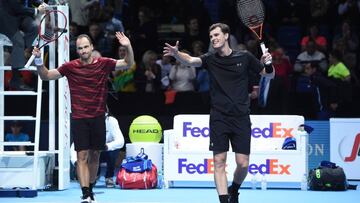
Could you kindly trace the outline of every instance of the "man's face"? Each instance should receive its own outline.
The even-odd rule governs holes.
[[[126,57],[127,51],[125,47],[122,46],[121,45],[118,49],[119,58],[122,59],[124,59]]]
[[[83,37],[84,38],[78,38],[76,42],[77,52],[81,60],[88,60],[91,56],[93,50],[93,46],[89,41],[87,38]]]
[[[219,27],[216,27],[216,28],[210,31],[209,36],[212,47],[216,50],[217,49],[222,48],[227,41],[228,37],[228,33],[224,34]]]
[[[198,30],[199,28],[198,20],[196,19],[191,19],[189,23],[189,29],[192,30]]]
[[[95,24],[91,25],[89,29],[89,33],[93,38],[94,39],[100,34],[101,30],[100,26]]]
[[[309,55],[313,55],[315,53],[316,49],[316,44],[313,42],[308,42],[307,47],[306,45],[306,50]]]
[[[21,131],[22,127],[18,125],[15,125],[11,126],[12,133],[15,135],[19,134]]]

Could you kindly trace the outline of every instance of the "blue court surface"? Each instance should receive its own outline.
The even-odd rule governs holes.
[[[218,197],[215,188],[176,188],[162,189],[140,190],[122,190],[118,188],[113,188],[109,189],[104,187],[104,181],[99,181],[94,191],[96,194],[96,199],[98,203],[218,203]],[[298,189],[280,189],[256,190],[244,188],[245,189],[240,189],[240,203],[279,203],[283,202],[300,203],[318,203],[322,202],[327,203],[358,202],[360,195],[360,189],[336,192],[302,191]],[[77,182],[72,182],[69,189],[62,191],[39,191],[37,197],[33,198],[19,198],[15,197],[9,198],[0,198],[0,203],[22,203],[26,202],[37,203],[79,203],[80,199],[81,191]],[[352,184],[359,184],[360,182],[349,182]]]

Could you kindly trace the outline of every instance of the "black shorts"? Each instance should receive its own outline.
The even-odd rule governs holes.
[[[73,136],[75,151],[87,150],[91,149],[92,150],[103,150],[105,149],[106,137],[105,114],[104,116],[99,116],[94,118],[76,119],[71,119],[71,132]]]
[[[249,115],[239,116],[228,116],[216,111],[211,111],[210,120],[210,141],[209,150],[216,152],[225,152],[229,150],[229,141],[230,141],[233,152],[248,155],[250,154],[251,134],[251,124]]]

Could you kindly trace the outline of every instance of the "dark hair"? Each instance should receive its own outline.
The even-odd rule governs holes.
[[[15,120],[11,122],[11,126],[13,127],[17,126],[18,127],[22,126],[21,122],[17,120]]]
[[[333,49],[330,53],[330,55],[337,59],[337,60],[342,61],[343,54],[341,53],[342,52],[336,49]]]
[[[213,30],[218,27],[219,27],[224,34],[228,33],[229,35],[230,33],[230,28],[227,24],[221,23],[214,23],[216,24],[212,24],[209,28],[209,32]]]
[[[92,41],[90,37],[88,36],[90,35],[85,34],[81,34],[77,37],[77,41],[78,40],[82,38],[84,38],[89,39],[87,40],[91,43],[89,44],[92,44]]]

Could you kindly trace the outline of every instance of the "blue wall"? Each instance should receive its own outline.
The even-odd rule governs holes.
[[[305,121],[305,124],[310,126],[314,128],[314,131],[310,134],[309,139],[308,149],[309,159],[309,169],[316,168],[322,160],[330,160],[330,128],[329,121]]]

